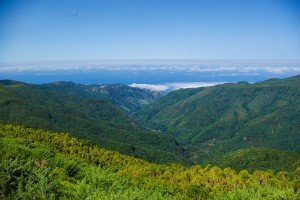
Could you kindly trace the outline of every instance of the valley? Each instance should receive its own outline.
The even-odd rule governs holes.
[[[123,104],[112,104],[107,98],[108,92],[104,93],[101,87],[96,93],[90,89],[86,89],[86,86],[77,86],[72,83],[57,83],[42,85],[32,85],[18,82],[8,81],[2,81],[0,84],[0,121],[6,123],[13,123],[23,125],[34,128],[58,132],[68,132],[73,136],[80,138],[86,139],[101,147],[112,150],[116,150],[122,153],[159,163],[176,162],[184,164],[193,164],[187,157],[185,149],[175,140],[170,136],[157,133],[140,127],[126,115],[122,108],[126,104],[129,108],[132,104],[132,101],[123,100],[127,98],[132,99],[141,94],[145,95],[142,100],[143,103],[149,101],[148,96],[152,99],[156,97],[152,93],[138,89],[125,86],[118,87],[108,86],[113,91],[109,94],[116,95],[114,90],[119,90],[124,94],[120,98],[112,97]],[[138,97],[133,104],[140,106]],[[91,98],[92,95],[102,97]],[[131,96],[133,90],[136,96]]]
[[[300,200],[300,1],[292,0],[228,0],[222,1],[198,0],[71,0],[0,0],[0,200]]]
[[[96,195],[112,195],[111,189],[118,191],[113,198],[128,198],[140,196],[145,199],[226,199],[244,195],[260,199],[262,194],[282,198],[297,199],[299,195],[300,143],[300,75],[284,79],[272,79],[252,84],[246,82],[228,83],[215,86],[175,90],[167,94],[120,85],[83,85],[70,82],[57,82],[39,85],[7,80],[0,81],[0,127],[1,165],[4,170],[1,176],[8,182],[1,182],[6,191],[0,191],[0,195],[12,195],[22,195],[27,190],[23,187],[36,188],[41,192],[48,188],[49,192],[39,195],[75,198],[83,198],[85,193],[90,198],[100,198]],[[14,175],[17,179],[7,179],[8,174],[17,169],[22,170],[21,175]],[[30,182],[37,172],[42,179],[34,179],[38,182]],[[49,175],[59,173],[59,178],[50,180]],[[46,177],[48,184],[37,187]],[[77,193],[71,192],[72,188],[81,188]],[[104,177],[110,177],[116,181],[109,182]],[[58,185],[65,188],[67,192],[59,190]],[[258,194],[254,191],[265,191]],[[9,184],[22,185],[17,187]],[[87,174],[86,170],[93,170]],[[102,186],[98,180],[104,182]],[[56,184],[52,189],[51,184]]]

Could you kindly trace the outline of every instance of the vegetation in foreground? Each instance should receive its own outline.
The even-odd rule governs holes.
[[[245,170],[238,172],[230,168],[222,169],[208,165],[204,168],[199,166],[185,167],[179,164],[161,165],[150,163],[146,161],[95,147],[88,142],[70,137],[66,134],[53,133],[9,124],[5,125],[0,124],[0,196],[5,199],[250,199],[299,199],[300,179],[300,168],[291,173],[286,172],[258,171],[251,173]]]

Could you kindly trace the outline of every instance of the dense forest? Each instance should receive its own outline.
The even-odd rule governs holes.
[[[0,122],[24,125],[34,128],[62,132],[67,132],[76,137],[89,140],[100,147],[112,150],[116,150],[124,154],[130,155],[159,163],[175,162],[185,164],[193,164],[187,158],[187,153],[177,141],[170,136],[160,134],[154,131],[144,129],[135,124],[135,122],[128,117],[121,108],[105,99],[89,98],[89,94],[84,98],[74,96],[67,93],[75,93],[76,87],[70,83],[57,83],[41,85],[34,85],[11,81],[0,81]],[[126,90],[127,91],[120,92],[120,99],[126,99],[121,94],[127,93],[129,97],[132,91],[137,91],[139,97],[140,89]],[[83,95],[82,84],[77,87],[78,95]],[[124,90],[120,87],[119,90]]]
[[[291,173],[282,171],[275,173],[271,170],[250,172],[243,170],[238,172],[230,168],[222,169],[218,167],[209,165],[202,167],[198,165],[187,167],[177,164],[160,165],[99,148],[86,141],[70,137],[68,134],[54,133],[8,124],[0,124],[0,170],[0,196],[4,199],[292,199],[299,199],[300,179],[300,167]]]
[[[82,85],[69,82],[59,82],[38,85],[6,80],[0,82],[0,199],[250,199],[300,199],[300,75],[286,79],[273,79],[253,84],[242,82],[192,89],[180,89],[164,95],[123,85]]]
[[[85,98],[102,99],[107,100],[116,105],[120,107],[128,114],[130,114],[152,103],[164,94],[157,92],[149,90],[145,90],[137,88],[122,84],[102,85],[90,85],[76,84],[72,82],[66,82],[62,81],[60,82],[56,82],[47,84],[37,85],[30,85],[33,87],[41,91],[54,92],[71,96],[79,98]]]
[[[210,163],[218,159],[219,154],[225,154],[231,152],[231,156],[240,149],[250,148],[247,152],[253,151],[252,156],[258,151],[253,148],[265,148],[264,153],[267,149],[286,150],[300,153],[300,75],[284,79],[272,79],[265,81],[252,84],[246,82],[230,83],[209,87],[190,89],[183,89],[172,92],[160,98],[148,107],[136,112],[133,116],[140,125],[174,136],[176,140],[191,152],[191,156],[194,161],[198,163]],[[288,155],[297,159],[293,161],[299,161],[299,157],[295,157],[293,153],[286,152],[281,155]],[[274,154],[274,151],[270,150],[270,155]]]

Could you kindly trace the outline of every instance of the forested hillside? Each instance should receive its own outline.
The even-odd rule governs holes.
[[[108,85],[87,85],[77,84],[70,82],[60,82],[56,82],[47,84],[37,85],[30,85],[36,89],[45,91],[46,92],[54,92],[66,94],[70,96],[81,98],[106,99],[115,105],[120,107],[128,114],[136,111],[153,102],[157,99],[163,95],[161,93],[127,86],[127,85],[118,84]]]
[[[250,172],[254,172],[256,170],[273,170],[274,172],[283,171],[289,171],[291,172],[296,170],[300,165],[300,154],[295,152],[278,150],[265,148],[247,148],[241,149],[235,151],[229,152],[224,155],[219,154],[208,160],[207,163],[223,168],[230,167],[238,171],[246,169]]]
[[[211,161],[215,155],[229,152],[244,148],[256,147],[261,148],[271,148],[279,150],[288,150],[300,153],[300,75],[285,79],[272,79],[267,81],[251,84],[245,82],[231,83],[211,87],[191,89],[183,89],[172,92],[161,98],[147,108],[141,110],[134,114],[134,117],[138,123],[148,128],[172,135],[182,144],[184,144],[193,154],[193,159],[200,163],[206,160]]]
[[[163,135],[155,132],[143,129],[138,126],[130,119],[125,114],[122,109],[114,105],[106,100],[74,97],[77,95],[67,95],[67,86],[63,87],[65,91],[55,91],[58,89],[49,89],[48,86],[40,86],[11,81],[0,81],[0,122],[7,122],[24,125],[35,128],[61,132],[68,132],[73,136],[90,140],[100,147],[118,151],[125,154],[143,158],[147,160],[160,163],[171,162],[190,164],[191,162],[186,159],[186,152],[172,137]],[[74,87],[70,92],[74,91]]]
[[[69,132],[71,136],[85,139],[90,141],[97,146],[157,163],[179,163],[190,166],[194,162],[204,165],[211,164],[221,167],[230,167],[238,171],[246,169],[252,172],[259,170],[287,171],[292,172],[300,166],[300,158],[299,154],[300,144],[300,107],[299,76],[286,79],[273,79],[259,83],[251,84],[244,82],[220,85],[212,87],[176,90],[160,98],[146,108],[136,112],[133,116],[139,124],[149,129],[142,128],[127,116],[132,110],[126,113],[115,100],[123,102],[128,106],[130,102],[139,102],[139,98],[155,100],[158,96],[147,97],[149,91],[143,92],[120,85],[103,86],[93,85],[86,86],[69,82],[58,82],[49,84],[35,85],[12,81],[0,81],[0,122],[19,124],[34,128],[58,132]],[[139,109],[144,106],[140,105],[131,109]]]
[[[148,199],[284,199],[295,200],[299,199],[300,180],[300,168],[290,173],[286,172],[258,171],[250,173],[246,170],[238,172],[229,168],[222,169],[208,165],[204,167],[197,166],[186,167],[178,164],[166,165],[159,165],[114,152],[98,148],[85,141],[74,138],[62,133],[54,133],[8,124],[0,124],[0,197],[4,199],[129,199],[143,200]]]

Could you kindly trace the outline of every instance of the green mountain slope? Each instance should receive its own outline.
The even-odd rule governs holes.
[[[85,141],[70,137],[63,133],[54,133],[8,124],[0,124],[0,194],[3,199],[128,199],[142,200],[147,199],[254,199],[285,199],[294,200],[299,199],[300,168],[291,173],[287,172],[257,171],[249,173],[245,170],[238,173],[234,170],[227,168],[223,170],[217,167],[207,166],[203,168],[197,166],[186,167],[178,164],[166,165],[159,165],[103,149],[93,146]]]
[[[186,151],[171,137],[162,135],[153,131],[144,130],[138,126],[124,114],[123,110],[112,104],[106,100],[79,98],[67,95],[60,91],[48,90],[40,86],[8,81],[2,81],[0,85],[0,122],[7,122],[24,125],[35,128],[61,132],[69,132],[73,136],[87,139],[101,147],[122,152],[122,153],[142,158],[155,162],[169,162],[190,163],[186,158]]]
[[[267,81],[251,84],[245,82],[241,82],[233,84],[225,84],[212,87],[192,89],[184,89],[175,91],[159,99],[149,107],[135,113],[134,116],[138,123],[146,127],[174,135],[181,144],[186,144],[193,153],[194,159],[200,161],[208,158],[209,153],[216,154],[221,152],[225,153],[243,148],[256,147],[263,147],[300,152],[300,75],[286,79],[272,79]]]
[[[70,82],[56,82],[52,83],[39,85],[35,85],[36,89],[37,89],[49,92],[58,92],[66,94],[72,96],[80,98],[84,98],[103,99],[108,100],[115,105],[120,107],[128,114],[132,113],[153,102],[158,98],[162,96],[162,94],[157,92],[130,87],[126,85],[119,84],[109,85],[87,85],[77,84]]]
[[[235,151],[229,152],[224,155],[215,156],[217,157],[211,160],[210,164],[215,165],[222,168],[230,167],[238,171],[245,169],[253,173],[255,170],[267,170],[271,169],[276,172],[281,171],[295,171],[300,165],[300,154],[295,152],[287,151],[283,151],[271,149],[261,148],[248,148],[246,149],[242,149]]]

